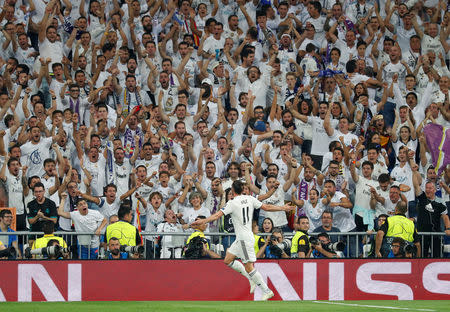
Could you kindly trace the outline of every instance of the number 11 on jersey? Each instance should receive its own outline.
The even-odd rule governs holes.
[[[248,207],[244,207],[242,208],[243,220],[243,224],[245,225],[250,221],[249,214],[249,207],[247,206]]]

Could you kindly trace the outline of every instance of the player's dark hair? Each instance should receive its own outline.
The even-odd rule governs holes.
[[[232,187],[233,190],[235,194],[239,195],[242,194],[244,187],[244,183],[238,180],[237,180],[233,182]]]

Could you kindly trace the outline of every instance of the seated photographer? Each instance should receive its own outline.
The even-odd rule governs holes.
[[[7,259],[13,254],[10,254],[11,248],[6,248],[6,247],[0,239],[0,259]]]
[[[7,235],[9,236],[0,235],[0,242],[2,242],[5,248],[5,249],[12,248],[15,250],[13,251],[14,257],[11,253],[8,257],[10,259],[21,259],[21,253],[19,248],[18,239],[17,235]],[[16,232],[10,228],[13,218],[12,212],[8,209],[0,210],[0,232]]]
[[[282,230],[276,227],[272,232],[271,236],[266,239],[265,243],[261,249],[264,249],[264,258],[270,259],[290,258],[288,254],[290,252],[291,244],[290,240],[285,239]]]
[[[128,253],[126,252],[121,252],[120,249],[120,242],[118,238],[114,237],[111,237],[108,243],[108,248],[109,252],[107,254],[107,259],[119,260],[128,259]]]
[[[184,253],[185,257],[189,259],[210,258],[221,258],[220,255],[210,250],[209,245],[209,241],[205,238],[204,232],[207,227],[207,223],[202,225],[193,227],[195,231],[191,234],[187,240],[186,245],[184,249]],[[195,222],[200,219],[206,219],[205,216],[200,215],[195,218]]]
[[[115,237],[111,237],[108,243],[108,246],[107,259],[112,260],[123,260],[132,258],[133,259],[137,259],[140,257],[139,252],[135,253],[126,251],[127,249],[135,247],[136,246],[129,246],[121,245],[119,239]]]
[[[52,239],[48,241],[47,246],[48,247],[56,247],[56,248],[52,250],[55,252],[48,252],[47,250],[47,257],[48,260],[52,260],[69,259],[70,254],[69,253],[67,248],[62,248],[62,247],[57,239]]]
[[[391,250],[388,255],[387,258],[413,258],[416,248],[416,247],[410,244],[406,243],[406,241],[399,237],[395,237],[392,241],[391,248]]]
[[[53,233],[54,233],[54,222],[50,221],[45,221],[42,225],[42,229],[44,233],[44,236],[34,241],[31,250],[40,249],[48,246],[49,241],[54,240],[58,241],[58,245],[64,248],[67,248],[67,245],[63,238],[55,236]],[[36,257],[36,255],[33,255],[33,258],[43,258],[42,255]]]
[[[345,249],[345,244],[341,242],[332,243],[328,234],[326,233],[320,233],[317,238],[313,237],[310,237],[310,242],[313,249],[312,254],[314,258],[344,258],[343,250]]]

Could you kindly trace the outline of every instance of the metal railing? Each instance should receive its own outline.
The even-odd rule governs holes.
[[[331,242],[342,241],[345,245],[345,249],[343,252],[347,258],[362,258],[373,257],[373,247],[369,248],[375,241],[376,232],[369,234],[366,232],[328,232]],[[154,259],[159,254],[158,249],[164,248],[175,249],[182,249],[185,245],[186,240],[193,232],[168,233],[150,232],[141,232],[143,242],[144,252],[142,258],[147,258]],[[435,258],[450,257],[450,243],[444,244],[445,232],[421,232],[419,235],[421,239],[422,256]],[[206,238],[210,241],[211,249],[223,257],[227,249],[235,239],[235,233],[205,233]],[[20,244],[20,250],[23,256],[26,247],[31,247],[31,241],[43,236],[44,232],[0,232],[0,238],[3,236],[17,236]],[[78,246],[77,235],[95,235],[94,233],[86,232],[55,232],[54,235],[63,238],[68,246]],[[170,247],[164,246],[164,236],[176,237],[175,242]],[[78,249],[71,248],[71,259],[79,258]],[[103,258],[102,249],[106,248],[107,242],[101,242],[99,256]],[[283,237],[290,239],[294,236],[295,232],[286,232]],[[272,233],[258,233],[259,236],[267,237]],[[89,255],[92,247],[86,244],[86,247]],[[320,233],[311,233],[311,236],[316,236]],[[424,253],[424,247],[428,248]],[[385,242],[383,247],[387,248]],[[5,238],[1,240],[5,243]],[[154,255],[150,257],[145,257],[149,255]],[[180,258],[178,257],[169,257],[172,258]],[[159,244],[155,243],[159,240]]]

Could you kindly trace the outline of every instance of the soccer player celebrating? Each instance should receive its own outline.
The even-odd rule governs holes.
[[[236,240],[227,251],[224,262],[228,266],[246,277],[250,283],[250,293],[253,293],[256,285],[260,287],[264,293],[262,300],[267,300],[274,296],[274,294],[263,280],[262,276],[254,267],[254,262],[256,262],[256,258],[254,250],[254,236],[252,232],[252,218],[254,209],[262,209],[266,211],[290,211],[296,208],[288,205],[278,206],[268,204],[264,204],[252,196],[242,195],[245,184],[240,181],[234,181],[232,185],[232,193],[233,199],[227,202],[225,206],[216,213],[205,219],[200,219],[193,222],[190,226],[199,226],[203,224],[212,222],[220,218],[225,215],[231,215],[236,235]],[[236,257],[240,258],[242,263],[235,261]]]

